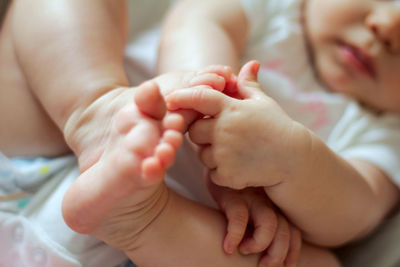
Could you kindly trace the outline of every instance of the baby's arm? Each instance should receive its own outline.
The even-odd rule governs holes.
[[[242,254],[246,255],[260,252],[263,254],[260,260],[260,266],[269,266],[273,263],[282,264],[286,266],[291,266],[296,264],[300,253],[301,243],[301,232],[295,227],[279,212],[266,195],[262,187],[256,188],[246,188],[242,190],[235,190],[225,187],[219,186],[207,179],[208,188],[215,201],[216,201],[227,219],[227,232],[224,241],[224,251],[229,254],[235,252],[237,247]]]
[[[124,250],[129,257],[139,266],[187,266],[250,267],[263,266],[284,267],[278,262],[270,262],[259,266],[259,261],[260,255],[253,254],[246,256],[236,252],[231,255],[224,253],[221,242],[223,240],[227,225],[224,217],[220,212],[184,198],[178,195],[173,192],[169,191],[169,196],[167,204],[162,211],[153,222],[146,227],[138,236],[133,236],[130,248]],[[312,266],[339,267],[340,265],[334,255],[328,251],[320,248],[311,246],[307,244],[303,244],[301,249],[299,262],[296,265],[293,261],[284,266],[291,266],[308,267]],[[138,220],[134,213],[132,220]]]
[[[332,151],[314,134],[303,126],[290,119],[275,102],[262,92],[256,78],[258,66],[253,61],[244,66],[238,77],[238,89],[242,94],[243,100],[233,99],[217,91],[205,90],[195,92],[188,90],[173,93],[167,97],[169,108],[193,108],[203,114],[211,117],[195,122],[189,130],[192,141],[203,146],[200,156],[204,164],[211,169],[211,180],[217,184],[237,189],[253,186],[264,186],[269,197],[295,225],[301,229],[305,240],[326,246],[336,246],[365,235],[378,225],[382,219],[392,209],[399,198],[398,190],[380,170],[371,164],[361,161],[346,161]]]
[[[240,0],[221,0],[217,1],[209,0],[202,1],[192,0],[179,0],[171,10],[167,16],[163,26],[160,44],[158,63],[158,73],[164,73],[179,70],[198,70],[210,65],[218,64],[223,65],[230,66],[235,74],[239,68],[239,57],[246,40],[247,34],[247,19],[241,5]],[[191,111],[185,111],[181,113],[184,115],[186,124],[191,124],[198,116]],[[235,79],[230,79],[224,91],[230,92],[231,82]]]
[[[177,70],[197,70],[206,66],[214,64],[220,64],[230,66],[234,71],[238,71],[239,67],[239,56],[246,39],[247,31],[247,24],[246,17],[239,0],[218,0],[220,1],[208,0],[201,1],[193,0],[179,1],[169,14],[164,24],[162,33],[158,66],[160,73]]]

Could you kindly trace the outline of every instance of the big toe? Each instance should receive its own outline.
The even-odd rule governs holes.
[[[165,116],[166,110],[166,105],[162,95],[158,86],[155,82],[151,81],[147,81],[139,86],[138,87],[135,92],[134,100],[139,110],[143,113],[155,119],[160,120]]]

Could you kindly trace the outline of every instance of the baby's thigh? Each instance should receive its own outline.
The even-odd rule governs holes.
[[[335,254],[331,250],[315,246],[305,243],[303,243],[300,254],[300,258],[297,266],[302,267],[322,267],[320,266],[329,267],[340,267],[341,265]]]

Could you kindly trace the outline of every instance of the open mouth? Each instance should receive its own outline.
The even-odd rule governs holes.
[[[354,46],[344,43],[338,43],[339,47],[342,58],[346,64],[351,66],[352,68],[365,75],[372,79],[376,79],[376,75],[377,76],[374,62],[371,57],[360,49]]]

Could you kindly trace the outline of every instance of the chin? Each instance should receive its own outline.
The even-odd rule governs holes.
[[[353,85],[353,77],[351,77],[349,73],[344,71],[332,62],[327,60],[323,61],[320,61],[316,70],[316,74],[321,84],[329,91],[339,93],[348,94]]]
[[[349,90],[350,86],[350,82],[348,78],[343,76],[337,76],[333,78],[332,76],[328,76],[328,77],[322,75],[321,77],[320,75],[320,80],[322,84],[327,90],[331,92],[343,94],[350,95],[351,90]]]

